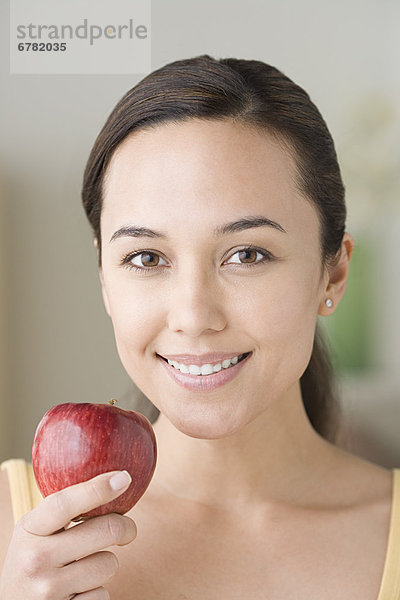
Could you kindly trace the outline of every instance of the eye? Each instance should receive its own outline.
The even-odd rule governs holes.
[[[258,248],[248,247],[237,251],[229,258],[228,264],[240,264],[252,266],[273,259],[272,255],[268,251]],[[237,257],[236,259],[233,257]]]
[[[166,261],[155,252],[149,251],[143,251],[131,254],[130,254],[123,258],[122,264],[129,269],[134,269],[139,271],[143,271],[150,270],[157,267],[167,265]]]

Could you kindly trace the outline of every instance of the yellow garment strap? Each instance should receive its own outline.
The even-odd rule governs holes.
[[[31,464],[22,459],[8,459],[0,465],[1,470],[6,470],[8,474],[14,520],[14,524],[25,514],[31,510],[42,500],[42,496],[37,486],[33,471]]]
[[[392,503],[390,526],[387,551],[380,591],[377,600],[400,600],[400,469],[393,469],[393,480]]]

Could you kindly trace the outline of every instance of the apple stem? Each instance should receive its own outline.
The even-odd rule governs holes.
[[[107,402],[111,405],[115,405],[117,403],[117,399],[112,399]]]

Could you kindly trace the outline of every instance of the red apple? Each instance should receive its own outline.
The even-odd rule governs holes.
[[[121,409],[111,404],[75,403],[64,403],[53,407],[43,416],[36,430],[32,448],[32,462],[34,474],[39,488],[44,497],[66,487],[89,479],[102,473],[115,470],[127,470],[133,478],[129,488],[117,498],[108,503],[76,517],[75,521],[112,512],[123,514],[129,511],[143,495],[151,480],[156,466],[157,454],[156,438],[151,424],[146,417],[135,411]]]

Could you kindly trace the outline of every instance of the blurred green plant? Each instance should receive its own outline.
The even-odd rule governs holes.
[[[347,230],[353,235],[355,242],[345,294],[331,317],[318,317],[331,348],[333,365],[339,374],[361,374],[375,370],[374,335],[376,335],[378,314],[374,305],[375,290],[379,277],[379,266],[388,258],[382,255],[382,244],[377,245],[374,235],[377,223],[388,222],[398,218],[400,207],[400,129],[399,108],[390,97],[372,89],[353,104],[346,107],[342,120],[343,128],[337,150],[346,189],[346,200],[348,208]],[[398,256],[393,254],[393,272],[397,272]]]

